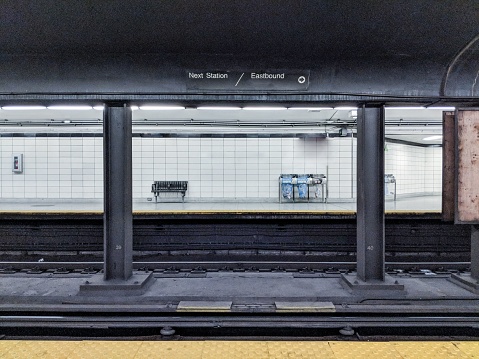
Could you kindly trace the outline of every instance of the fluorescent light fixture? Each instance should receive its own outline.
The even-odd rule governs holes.
[[[423,138],[422,140],[426,141],[430,141],[441,140],[443,136],[441,135],[433,135],[435,136],[431,136]]]
[[[357,110],[357,107],[347,106],[342,106],[338,107],[334,107],[334,110]]]
[[[201,106],[196,108],[199,110],[223,110],[227,111],[232,110],[241,110],[241,108],[239,107],[217,106]]]
[[[100,106],[93,106],[93,110],[102,111],[104,110],[104,106],[102,105],[98,105]]]
[[[386,107],[386,110],[418,110],[425,109],[425,107],[423,106],[408,107],[404,106],[405,107]]]
[[[334,108],[330,107],[289,107],[288,110],[305,110],[309,111],[322,110],[331,110]]]
[[[269,107],[257,107],[251,106],[253,107],[244,107],[243,110],[249,110],[256,111],[254,110],[261,111],[266,111],[273,110],[271,111],[280,110],[285,110],[288,108],[284,107],[277,107],[273,106]]]
[[[71,120],[64,120],[63,123],[68,124],[72,123],[71,122]]]
[[[29,105],[23,106],[15,106],[11,105],[13,106],[3,106],[2,109],[5,110],[43,110],[47,108],[44,106],[27,106]]]
[[[72,111],[81,110],[92,110],[92,107],[87,105],[55,105],[51,106],[48,106],[47,109],[52,110],[74,110]]]
[[[447,107],[441,106],[443,107],[439,106],[435,107],[434,106],[431,106],[426,108],[427,109],[439,110],[450,111],[455,111],[456,108],[454,107],[449,107],[445,106]]]
[[[180,106],[164,105],[165,106],[159,105],[147,105],[143,106],[139,106],[139,109],[142,110],[154,110],[152,111],[161,110],[184,110],[185,108],[184,106]]]
[[[132,111],[140,110],[139,109],[139,107],[135,105],[131,105],[130,107]]]

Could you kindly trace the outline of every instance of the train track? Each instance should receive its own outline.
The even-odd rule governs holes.
[[[339,261],[335,262],[297,261],[135,261],[132,266],[136,270],[171,274],[190,273],[202,273],[223,271],[242,272],[299,272],[305,274],[323,273],[332,274],[338,274],[356,270],[356,262]],[[51,273],[56,274],[81,273],[96,273],[102,270],[104,263],[100,261],[82,262],[46,262],[4,261],[0,264],[0,274],[12,274],[20,272],[31,274]],[[391,274],[399,274],[404,273],[417,275],[449,274],[469,270],[470,262],[386,262],[386,271]]]

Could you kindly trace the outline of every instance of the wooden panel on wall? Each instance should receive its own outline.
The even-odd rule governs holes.
[[[443,150],[442,187],[442,217],[443,221],[454,221],[455,201],[455,129],[454,112],[443,112]]]
[[[456,133],[456,141],[457,145],[456,149],[457,181],[457,207],[455,219],[455,223],[464,223],[479,224],[479,110],[457,110]]]

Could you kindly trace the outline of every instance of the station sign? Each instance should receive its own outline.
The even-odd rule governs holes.
[[[213,70],[209,71],[201,70],[186,70],[186,85],[188,90],[239,91],[303,91],[308,89],[309,84],[310,70],[262,70],[240,71],[229,71]]]

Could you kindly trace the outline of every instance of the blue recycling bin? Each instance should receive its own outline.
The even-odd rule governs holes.
[[[306,175],[299,175],[297,179],[298,191],[298,195],[300,199],[306,199],[308,196],[308,186],[307,182],[308,180],[308,176]]]
[[[283,176],[281,179],[281,189],[282,197],[287,199],[291,199],[293,196],[293,177],[291,176]]]

